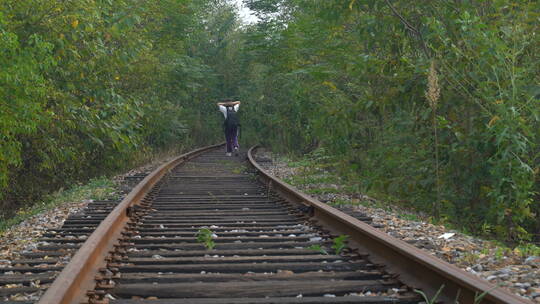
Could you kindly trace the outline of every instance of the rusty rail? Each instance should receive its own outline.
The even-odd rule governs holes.
[[[149,175],[135,188],[130,193],[103,221],[90,236],[42,297],[38,303],[41,304],[56,304],[79,303],[85,300],[85,291],[93,288],[95,283],[94,279],[100,267],[105,265],[105,258],[112,249],[120,236],[122,229],[128,221],[128,208],[139,203],[152,188],[168,171],[185,161],[190,159],[208,150],[219,147],[224,144],[219,144],[198,149],[182,155],[167,163],[161,166]]]
[[[325,228],[336,234],[345,234],[350,236],[349,246],[369,254],[371,261],[385,263],[388,272],[399,274],[399,279],[408,285],[423,290],[431,300],[443,284],[444,286],[438,299],[448,303],[474,303],[493,303],[532,304],[532,302],[519,297],[483,280],[472,275],[417,248],[374,228],[367,224],[300,192],[294,187],[271,175],[256,162],[253,153],[258,147],[252,147],[248,153],[249,162],[258,172],[259,178],[266,184],[282,196],[293,202],[309,206],[313,217]],[[477,302],[474,297],[486,293],[481,302]]]

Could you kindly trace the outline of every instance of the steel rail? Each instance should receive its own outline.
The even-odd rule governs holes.
[[[428,299],[432,299],[438,290],[444,285],[438,300],[447,303],[463,303],[532,304],[532,301],[526,300],[472,275],[405,242],[392,237],[385,233],[320,201],[302,193],[292,186],[273,176],[256,162],[253,153],[258,147],[254,146],[248,152],[249,163],[258,171],[258,177],[273,190],[294,203],[298,203],[309,207],[312,218],[334,234],[344,234],[349,235],[349,246],[368,253],[371,261],[384,264],[388,272],[399,274],[399,279],[409,286],[420,289],[427,295]],[[474,298],[486,292],[480,303]]]
[[[89,237],[73,257],[70,262],[63,270],[55,280],[51,286],[41,298],[38,304],[57,304],[80,303],[86,299],[86,291],[94,288],[95,282],[95,277],[100,267],[106,266],[105,258],[117,242],[121,235],[121,232],[128,222],[129,218],[128,213],[128,208],[140,203],[142,200],[161,179],[172,169],[182,163],[200,154],[223,145],[224,144],[219,144],[197,149],[179,156],[155,170],[145,178],[118,204]]]

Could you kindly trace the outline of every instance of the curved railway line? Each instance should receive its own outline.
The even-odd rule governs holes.
[[[424,300],[413,289],[421,289],[431,298],[444,285],[438,299],[445,303],[475,303],[475,296],[487,292],[480,303],[531,303],[464,272],[410,245],[389,236],[365,223],[368,218],[355,218],[299,192],[294,188],[271,176],[256,162],[254,148],[249,150],[247,159],[224,156],[218,144],[189,152],[160,167],[141,181],[122,202],[105,201],[92,203],[84,214],[70,217],[62,228],[47,233],[40,246],[9,268],[0,268],[0,284],[25,284],[17,290],[0,289],[1,297],[16,292],[32,292],[37,290],[35,283],[52,284],[38,302],[42,304],[75,303],[110,303],[125,304],[148,303],[164,304],[181,303],[197,304],[270,303],[420,303]],[[349,239],[344,250],[334,250],[342,244],[335,239],[346,234]],[[199,237],[203,231],[207,233],[206,244]],[[71,260],[65,267],[61,261]]]

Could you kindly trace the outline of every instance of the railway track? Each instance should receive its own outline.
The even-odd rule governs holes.
[[[0,268],[0,303],[7,303],[28,304],[36,302],[69,262],[75,253],[106,216],[119,204],[120,200],[101,200],[89,202],[81,211],[69,216],[60,228],[50,229],[39,237],[35,247],[31,246],[20,253],[17,259],[10,261],[9,265]],[[123,188],[128,191],[141,181],[147,175],[141,172],[131,176],[126,176],[123,183]]]
[[[420,303],[424,300],[413,289],[420,288],[431,298],[441,286],[446,285],[438,299],[451,304],[457,296],[461,303],[474,303],[474,296],[487,291],[482,303],[528,303],[398,240],[394,239],[358,220],[311,198],[267,174],[256,162],[250,150],[249,165],[240,158],[226,157],[215,145],[183,155],[148,176],[120,203],[99,213],[99,225],[88,238],[88,227],[77,227],[85,245],[72,247],[79,250],[38,303],[105,303],[132,304],[145,302],[162,304],[184,303]],[[348,236],[349,243],[342,242],[343,234]]]
[[[102,219],[120,202],[110,200],[108,201],[96,201],[89,203],[82,212],[72,215],[66,220],[61,228],[49,230],[40,237],[35,248],[22,252],[17,260],[12,260],[9,267],[0,268],[0,298],[8,299],[13,298],[21,298],[38,299],[41,294],[54,280],[76,251],[99,224]]]

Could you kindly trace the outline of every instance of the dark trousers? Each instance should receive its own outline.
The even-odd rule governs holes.
[[[228,153],[234,152],[233,151],[233,149],[239,147],[238,142],[238,126],[231,126],[233,127],[225,128],[226,148]]]

